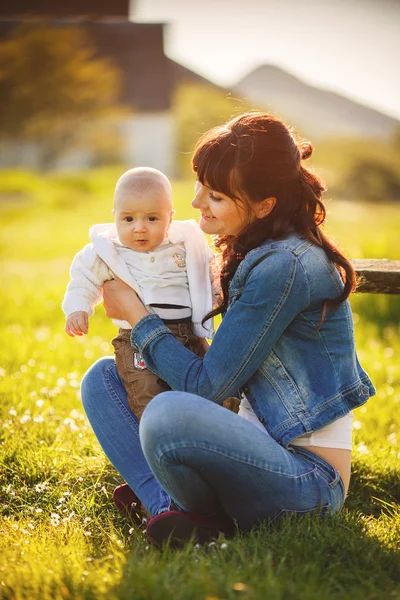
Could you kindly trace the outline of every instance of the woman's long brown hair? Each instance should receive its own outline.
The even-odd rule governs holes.
[[[302,165],[302,161],[310,157],[313,149],[309,142],[297,143],[287,126],[279,119],[269,114],[260,112],[249,112],[233,118],[228,122],[205,133],[197,143],[192,160],[192,167],[200,182],[250,208],[252,203],[259,203],[270,197],[276,198],[276,204],[268,216],[254,221],[236,236],[218,236],[214,243],[222,252],[221,278],[222,298],[221,304],[208,314],[204,320],[226,311],[229,300],[229,286],[238,266],[249,251],[257,247],[267,239],[280,239],[292,230],[323,249],[340,274],[344,284],[342,292],[335,299],[326,299],[323,304],[320,326],[328,308],[337,306],[344,301],[355,288],[355,272],[350,262],[335,244],[323,232],[321,227],[326,217],[326,210],[322,200],[324,189],[320,179],[313,173]]]

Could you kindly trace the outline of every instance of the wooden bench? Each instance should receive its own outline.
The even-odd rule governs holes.
[[[358,281],[357,292],[377,293],[386,294],[400,294],[400,260],[374,259],[355,259],[351,261],[356,271]]]

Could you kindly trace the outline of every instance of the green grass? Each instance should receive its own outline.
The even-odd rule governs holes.
[[[115,330],[99,308],[91,321],[89,336],[72,340],[63,332],[64,320],[60,307],[72,255],[86,242],[89,225],[111,219],[112,188],[119,169],[102,170],[67,176],[11,172],[3,174],[0,190],[2,289],[0,295],[0,514],[0,598],[17,600],[78,598],[87,599],[258,599],[283,600],[400,599],[400,512],[398,506],[400,495],[398,430],[400,423],[400,354],[399,299],[380,296],[353,298],[359,356],[378,389],[378,394],[355,413],[353,474],[349,496],[342,514],[324,521],[288,519],[279,525],[267,525],[258,531],[201,548],[188,544],[183,550],[159,552],[149,548],[142,531],[126,521],[115,511],[111,499],[113,487],[122,480],[105,458],[84,415],[79,398],[79,382],[86,369],[100,356],[111,354],[110,340]],[[328,230],[352,257],[399,257],[400,206],[388,205],[372,206],[331,201]],[[190,204],[194,182],[176,182],[174,186],[178,218],[197,217]]]

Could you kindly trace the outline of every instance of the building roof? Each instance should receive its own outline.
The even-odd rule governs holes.
[[[94,19],[105,17],[119,17],[128,20],[130,5],[130,0],[68,0],[68,2],[56,2],[53,0],[12,0],[12,2],[3,2],[0,11],[0,19],[11,18],[54,17],[80,17]]]

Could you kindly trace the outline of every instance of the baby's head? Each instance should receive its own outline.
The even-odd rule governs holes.
[[[114,214],[117,231],[120,242],[125,246],[140,252],[151,251],[162,243],[167,236],[169,227],[174,213],[172,206],[172,189],[168,178],[158,170],[147,167],[139,167],[128,170],[121,176],[116,185],[114,197]]]

